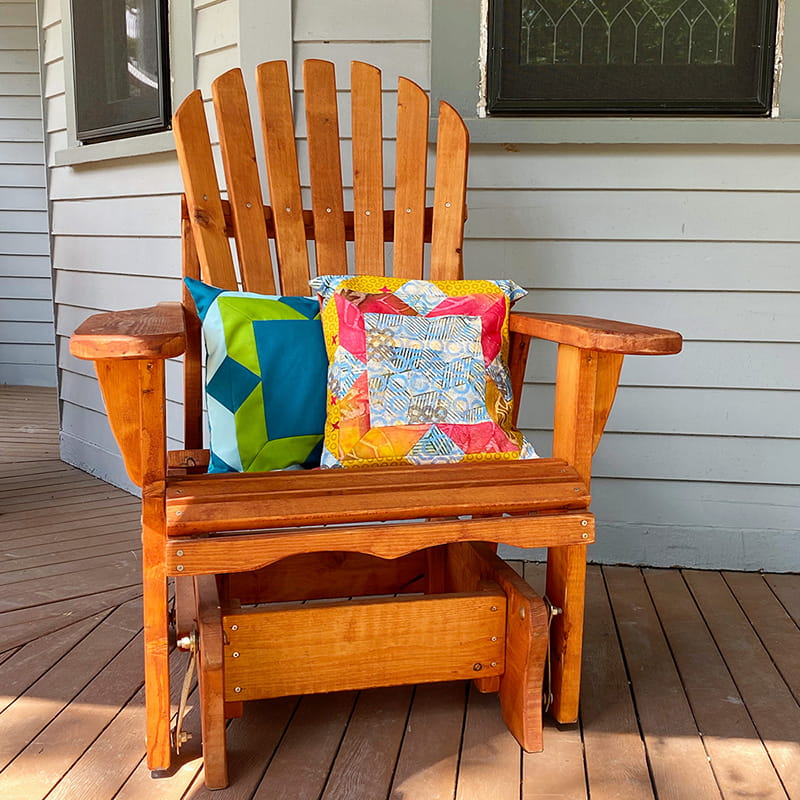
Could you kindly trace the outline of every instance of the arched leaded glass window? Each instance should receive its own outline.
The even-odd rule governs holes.
[[[489,92],[488,103],[489,113],[519,113],[767,114],[770,110],[778,0],[493,0],[490,4]]]

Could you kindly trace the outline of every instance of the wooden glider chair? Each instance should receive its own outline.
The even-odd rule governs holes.
[[[176,736],[170,728],[168,579],[176,578],[176,624],[180,645],[197,651],[206,785],[227,786],[225,723],[242,712],[242,700],[421,682],[474,678],[481,691],[498,691],[505,722],[525,750],[542,748],[542,681],[549,638],[551,712],[560,723],[578,719],[586,548],[594,539],[594,519],[589,510],[591,461],[613,402],[624,354],[668,354],[680,351],[681,337],[674,332],[585,317],[511,312],[509,362],[514,395],[519,398],[531,336],[559,343],[552,457],[523,460],[244,473],[208,473],[209,451],[203,449],[201,329],[193,304],[185,293],[184,302],[93,316],[71,338],[71,353],[95,362],[110,421],[131,478],[142,490],[145,667],[148,765],[156,773],[169,767]],[[264,205],[242,72],[233,69],[213,82],[213,96],[227,186],[226,200],[221,196],[201,93],[190,94],[174,116],[174,130],[185,189],[182,211],[183,274],[225,290],[309,296],[309,240],[313,240],[317,275],[348,273],[348,242],[354,242],[354,273],[384,275],[385,243],[393,241],[391,275],[422,279],[427,242],[431,280],[461,280],[468,136],[458,112],[443,102],[439,109],[433,205],[427,208],[428,97],[416,84],[401,78],[398,87],[394,211],[385,208],[380,71],[363,63],[352,64],[352,210],[345,211],[334,66],[314,59],[303,67],[311,210],[303,207],[287,68],[283,61],[259,65],[257,82],[271,206]],[[167,452],[165,417],[165,360],[182,355],[184,368],[185,449]],[[549,548],[545,601],[495,555],[496,544]]]

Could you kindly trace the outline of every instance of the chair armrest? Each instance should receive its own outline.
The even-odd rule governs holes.
[[[104,313],[91,316],[76,329],[70,340],[70,351],[72,355],[82,359],[94,360],[114,358],[133,359],[165,359],[183,354],[186,346],[186,328],[183,306],[179,303],[162,303],[152,307]]]
[[[627,354],[662,355],[679,353],[682,347],[682,336],[674,331],[590,317],[514,311],[510,316],[510,328],[512,332],[594,351]]]

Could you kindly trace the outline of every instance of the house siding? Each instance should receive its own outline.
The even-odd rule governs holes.
[[[0,1],[0,384],[54,386],[56,381],[47,203],[47,198],[37,35],[36,0]]]
[[[627,357],[616,404],[594,462],[593,507],[598,517],[598,541],[589,552],[598,561],[758,570],[800,570],[800,146],[713,145],[472,145],[465,258],[468,276],[510,277],[530,290],[520,308],[602,316],[678,329],[685,335],[685,351],[676,357]],[[64,453],[118,483],[121,469],[105,425],[95,381],[86,366],[66,356],[65,337],[90,310],[149,304],[178,297],[177,172],[172,155],[142,157],[77,170],[65,166],[51,170],[58,326],[64,387]],[[308,57],[333,60],[346,88],[351,60],[364,60],[381,66],[387,101],[393,102],[398,73],[430,89],[431,1],[293,0],[290,39],[297,108],[302,115],[301,62]],[[245,2],[196,3],[195,52],[198,84],[207,98],[211,78],[241,60],[250,65],[276,56],[257,36],[247,35],[247,52],[240,52]],[[549,454],[555,347],[546,343],[533,346],[520,420],[542,454]],[[179,365],[169,364],[170,434],[179,437]],[[47,120],[62,119],[63,79],[53,68]],[[341,92],[343,131],[349,131],[347,92]],[[58,66],[58,50],[51,46],[49,68]]]

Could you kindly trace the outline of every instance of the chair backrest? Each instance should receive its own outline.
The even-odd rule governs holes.
[[[212,93],[227,187],[227,201],[221,198],[201,92],[195,90],[176,111],[173,128],[185,187],[185,216],[190,226],[203,279],[220,288],[307,296],[310,274],[308,240],[315,240],[315,274],[343,274],[349,272],[346,241],[354,241],[354,273],[413,278],[423,277],[425,243],[430,241],[430,278],[446,281],[463,277],[461,252],[466,208],[465,196],[468,137],[463,121],[453,108],[442,102],[439,111],[433,206],[426,209],[429,99],[419,85],[400,77],[397,94],[396,168],[393,182],[384,175],[381,71],[360,61],[352,63],[350,93],[352,112],[352,209],[345,210],[345,204],[334,64],[310,59],[303,68],[311,210],[303,208],[290,86],[285,61],[267,62],[257,68],[257,85],[270,203],[264,207],[244,82],[240,69],[231,70],[213,82]],[[392,269],[385,270],[384,242],[393,241]],[[394,183],[394,210],[385,208],[386,186]],[[274,237],[278,282],[276,286],[268,241]],[[228,238],[234,238],[240,275],[236,274]]]
[[[430,278],[438,281],[462,278],[462,247],[466,208],[468,133],[460,115],[446,103],[439,104],[433,206],[427,208],[429,100],[422,88],[404,77],[398,80],[394,180],[385,176],[381,73],[377,68],[360,62],[352,63],[350,89],[352,116],[352,208],[346,210],[334,64],[310,59],[303,66],[307,151],[309,165],[311,209],[304,209],[287,66],[282,60],[264,63],[257,68],[256,80],[270,204],[264,205],[245,85],[240,69],[228,71],[211,84],[225,176],[227,199],[222,198],[202,95],[198,89],[186,98],[173,117],[173,128],[185,192],[182,207],[183,273],[224,289],[308,296],[311,271],[308,242],[314,240],[315,274],[370,274],[409,278],[423,278],[426,243],[430,243]],[[202,387],[200,334],[197,319],[189,314],[187,348],[184,357],[184,448],[202,448]],[[384,243],[393,241],[391,270],[386,270]],[[354,264],[348,269],[347,242],[354,241]],[[394,210],[384,205],[394,183]],[[268,240],[274,239],[275,270]],[[237,259],[233,258],[230,239],[235,241]],[[193,307],[184,289],[184,306]]]

